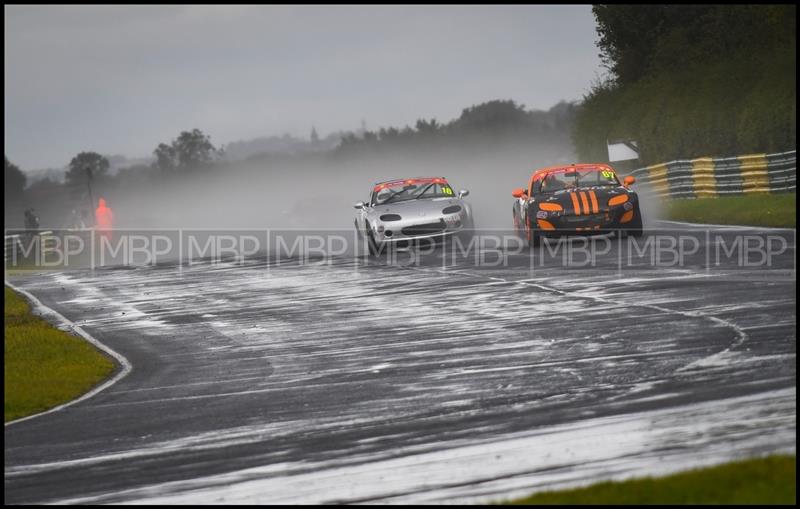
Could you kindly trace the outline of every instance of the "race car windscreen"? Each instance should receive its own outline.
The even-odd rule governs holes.
[[[445,182],[432,182],[420,181],[395,185],[390,185],[376,189],[373,193],[372,199],[373,205],[381,205],[405,201],[421,199],[445,197],[453,197],[454,193],[451,187]]]
[[[547,174],[542,178],[540,192],[545,193],[551,193],[559,190],[576,188],[581,187],[604,186],[616,186],[620,185],[614,171],[603,168],[590,168],[588,169],[571,169],[564,171],[554,171]]]

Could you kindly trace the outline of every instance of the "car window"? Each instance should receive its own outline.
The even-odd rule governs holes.
[[[456,195],[448,183],[439,179],[408,179],[410,180],[389,183],[380,185],[373,191],[370,204],[375,205],[380,205],[386,203],[393,203],[425,198],[452,197]]]
[[[582,187],[605,186],[616,186],[621,185],[618,180],[614,171],[606,167],[591,167],[589,168],[572,168],[556,169],[545,174],[534,182],[534,188],[536,193],[553,193],[561,190],[565,190]]]

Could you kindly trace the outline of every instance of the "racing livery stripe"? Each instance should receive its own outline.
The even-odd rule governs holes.
[[[580,192],[581,199],[585,213],[589,215],[590,211],[588,200],[585,192]]]
[[[581,215],[581,211],[577,196],[575,192],[570,192],[571,200],[572,198],[573,206],[575,211],[575,215]]]
[[[592,190],[591,192],[590,190],[590,195],[592,207],[592,213],[598,213],[599,211],[598,203],[596,195],[594,190]]]

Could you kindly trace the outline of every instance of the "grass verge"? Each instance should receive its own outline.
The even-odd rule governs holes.
[[[711,467],[687,471],[665,477],[635,479],[618,482],[603,482],[583,488],[539,493],[526,498],[504,503],[512,505],[553,504],[752,504],[796,504],[796,456],[774,455],[767,457],[733,462]]]
[[[665,219],[701,223],[742,225],[796,228],[796,193],[778,194],[771,194],[761,193],[748,195],[732,196],[726,196],[715,198],[679,199],[665,201],[663,209]]]
[[[54,327],[41,318],[32,314],[28,302],[8,287],[4,287],[4,418],[5,422],[43,411],[80,396],[112,373],[116,367],[113,361],[82,339]]]

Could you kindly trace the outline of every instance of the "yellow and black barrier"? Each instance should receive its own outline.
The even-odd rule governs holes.
[[[796,188],[796,150],[773,154],[754,154],[723,158],[706,157],[689,160],[680,160],[648,166],[630,172],[641,182],[649,186],[653,194],[667,198],[683,198],[710,197],[732,194],[794,192]]]

